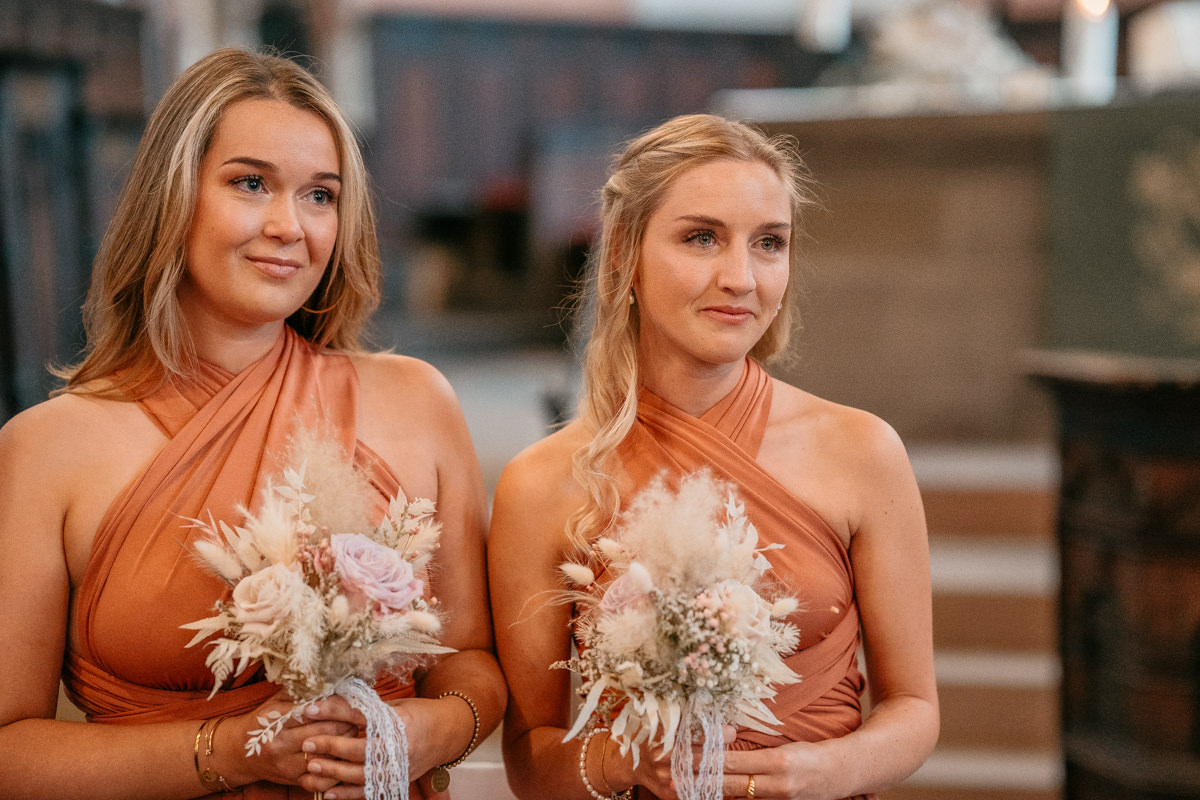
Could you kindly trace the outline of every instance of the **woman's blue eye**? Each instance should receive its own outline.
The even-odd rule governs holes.
[[[315,202],[324,205],[333,203],[335,199],[335,194],[331,191],[323,188],[319,188],[312,191],[312,196]]]
[[[245,176],[234,180],[233,184],[249,192],[259,192],[264,189],[263,180],[260,176]]]
[[[695,231],[684,240],[688,242],[694,242],[703,246],[709,246],[716,243],[716,238],[714,233],[710,231]]]

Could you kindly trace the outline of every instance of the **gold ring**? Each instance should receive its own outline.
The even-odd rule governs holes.
[[[755,779],[753,775],[750,775],[746,795],[747,798],[754,798],[756,786],[755,785]]]
[[[324,800],[324,793],[321,791],[314,791],[313,800]]]

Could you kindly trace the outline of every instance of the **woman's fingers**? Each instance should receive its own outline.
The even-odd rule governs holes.
[[[726,773],[723,778],[722,791],[723,795],[728,798],[763,798],[769,796],[764,785],[764,776],[758,775],[754,776],[734,773]]]
[[[365,727],[366,720],[362,712],[352,707],[346,699],[337,694],[309,704],[304,710],[304,719],[310,721],[332,721],[343,722],[359,728]]]

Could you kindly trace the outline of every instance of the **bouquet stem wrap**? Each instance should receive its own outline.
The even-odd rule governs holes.
[[[723,793],[724,744],[721,714],[710,705],[696,702],[695,698],[690,698],[681,716],[677,739],[682,746],[676,746],[671,753],[672,776],[681,800],[721,800]],[[701,758],[698,766],[693,770],[693,749],[686,745],[698,739],[701,743]]]
[[[366,719],[365,793],[367,800],[408,800],[410,779],[407,737],[403,721],[366,682],[358,678],[350,678],[338,685],[336,693],[346,698],[352,707],[361,712]]]

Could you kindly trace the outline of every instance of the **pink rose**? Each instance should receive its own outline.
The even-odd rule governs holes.
[[[619,576],[609,584],[601,598],[599,605],[600,610],[605,613],[617,613],[624,610],[641,608],[650,601],[649,594],[640,588],[636,579],[627,572]]]
[[[287,617],[289,608],[293,607],[296,593],[304,589],[302,578],[295,569],[283,564],[275,564],[239,580],[232,593],[234,619],[241,624],[244,632],[267,639]]]
[[[397,551],[384,546],[361,534],[334,534],[329,540],[343,586],[366,597],[375,604],[379,611],[403,610],[423,594],[423,581],[414,577],[411,565]]]

